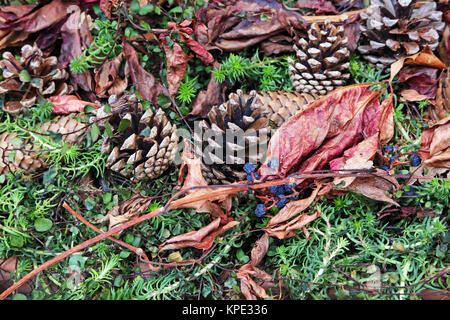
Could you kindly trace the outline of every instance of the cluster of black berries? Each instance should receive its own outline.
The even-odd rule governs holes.
[[[393,146],[388,145],[387,147],[386,145],[384,149],[385,153],[389,156],[390,154],[389,161],[389,165],[387,166],[383,166],[380,168],[386,171],[387,171],[391,168],[393,163],[397,158],[397,156]],[[410,157],[409,161],[411,165],[415,167],[420,165],[421,163],[421,158],[415,153],[410,156]]]
[[[271,205],[267,207],[263,204],[258,204],[255,210],[255,215],[259,217],[263,217],[268,210],[269,209],[274,206],[279,209],[282,209],[289,201],[294,200],[298,200],[298,195],[294,195],[296,184],[292,183],[293,184],[287,184],[275,186],[270,187],[270,191],[273,195],[273,201]]]

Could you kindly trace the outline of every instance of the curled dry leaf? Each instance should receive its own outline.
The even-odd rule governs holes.
[[[429,167],[446,168],[450,168],[450,116],[447,117],[439,121],[429,128],[423,131],[421,139],[421,147],[418,153],[425,165]]]
[[[267,233],[264,233],[262,237],[258,240],[256,242],[251,252],[251,263],[253,266],[257,266],[262,260],[266,254],[269,246],[269,237]]]
[[[17,258],[18,257],[14,256],[9,258],[4,259],[0,259],[0,292],[7,289],[9,286],[13,284],[13,280],[10,280],[11,273],[12,273],[16,270],[17,262]],[[20,293],[27,294],[31,293],[32,289],[32,288],[29,282],[28,282],[17,290]]]
[[[408,101],[412,102],[425,101],[429,99],[429,96],[420,94],[415,90],[413,89],[408,89],[400,92],[400,95],[405,99]]]
[[[124,70],[123,74],[120,70],[123,59],[123,52],[116,57],[111,60],[105,62],[96,72],[95,77],[95,81],[96,85],[95,90],[97,97],[101,98],[105,98],[111,96],[109,95],[121,96],[126,89],[128,85],[128,80],[130,73],[130,69],[128,63],[125,63]]]
[[[214,76],[214,72],[211,75],[210,81],[206,90],[200,92],[195,99],[192,106],[192,110],[189,115],[192,116],[196,116],[205,117],[211,109],[213,105],[219,104],[225,101],[225,92],[227,88],[226,83],[219,83],[215,81]],[[218,69],[219,65],[216,61],[213,66]]]
[[[240,281],[241,292],[247,300],[257,300],[257,298],[265,299],[269,297],[267,293],[263,287],[250,277],[262,280],[270,283],[272,279],[271,275],[264,271],[258,268],[250,263],[249,263],[242,266],[236,273],[237,277]]]
[[[90,102],[80,100],[77,96],[73,95],[62,95],[58,96],[54,96],[47,98],[52,104],[53,112],[57,114],[66,114],[71,113],[80,112],[84,111],[85,106],[92,106],[96,108],[100,107],[98,104]]]
[[[109,222],[109,230],[115,227],[123,224],[131,220],[142,213],[147,210],[153,198],[144,196],[137,194],[127,200],[112,208],[107,214],[104,218],[97,220],[97,223],[101,223],[107,221]]]
[[[189,232],[172,238],[166,241],[160,245],[160,251],[178,249],[188,247],[193,247],[205,250],[209,249],[212,245],[216,236],[224,233],[238,224],[240,223],[230,218],[223,219],[219,217],[213,221],[208,225],[196,231]]]
[[[92,36],[89,31],[88,22],[86,15],[78,10],[75,10],[69,17],[61,28],[61,36],[62,40],[60,56],[58,58],[59,64],[64,68],[68,67],[69,64],[72,59],[81,55],[84,49],[89,47],[92,42]],[[88,93],[92,93],[95,87],[93,79],[89,72],[85,72],[80,74],[71,73],[71,83],[75,90],[81,89]]]
[[[390,70],[390,77],[389,82],[391,83],[394,78],[402,69],[404,65],[412,65],[428,67],[440,69],[443,70],[448,68],[439,58],[434,55],[429,46],[426,46],[423,50],[418,53],[398,60],[391,65]]]
[[[123,51],[128,64],[133,83],[137,86],[138,91],[143,98],[150,101],[155,104],[158,104],[157,97],[158,95],[163,92],[163,86],[157,81],[153,75],[148,72],[140,65],[138,57],[136,51],[128,41],[123,42],[124,51]]]
[[[181,190],[186,190],[187,196],[183,199],[190,200],[188,199],[204,195],[206,200],[192,202],[186,201],[186,204],[179,206],[179,208],[192,208],[199,212],[208,212],[214,217],[223,217],[226,215],[222,209],[222,207],[228,212],[231,208],[231,195],[235,193],[232,188],[226,189],[223,190],[223,196],[221,196],[214,202],[208,199],[207,195],[216,189],[205,188],[191,189],[197,187],[207,186],[208,184],[202,175],[201,164],[201,159],[194,156],[188,143],[186,142],[182,155],[182,163],[180,169],[179,183],[181,183],[184,178],[184,183]],[[186,178],[183,177],[185,176],[187,170]]]
[[[450,113],[450,69],[448,69],[442,73],[441,76],[437,91],[436,100],[435,104],[432,106],[430,106],[430,113],[433,120],[438,120],[443,119],[446,115]]]
[[[183,78],[186,71],[188,62],[193,56],[185,53],[182,48],[178,43],[173,43],[173,47],[170,47],[165,39],[162,40],[162,46],[165,52],[167,61],[167,77],[168,87],[169,93],[174,97],[178,91],[181,82]]]
[[[408,100],[411,101],[420,101],[429,98],[435,99],[437,89],[438,75],[439,69],[435,68],[414,66],[406,66],[400,70],[399,74],[399,78],[398,82],[406,85],[409,89],[405,90],[400,94]],[[417,100],[422,97],[416,95],[426,95],[425,99]],[[414,91],[409,92],[406,90],[412,90]],[[417,94],[414,93],[415,90]]]

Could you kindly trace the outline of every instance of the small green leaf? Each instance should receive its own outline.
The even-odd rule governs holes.
[[[46,218],[39,218],[35,220],[34,226],[37,232],[45,232],[51,229],[53,225],[52,221]]]
[[[23,237],[22,237],[18,235],[10,235],[9,238],[9,242],[11,246],[19,248],[23,247],[24,241]]]
[[[58,174],[58,171],[56,167],[55,166],[51,166],[43,175],[43,183],[44,185],[48,185],[54,181]]]
[[[19,293],[15,294],[12,298],[12,300],[27,300],[27,298],[24,294]]]
[[[130,11],[135,14],[138,14],[140,7],[139,1],[137,0],[133,0],[131,3],[130,7]]]
[[[156,6],[158,7],[155,7],[155,10],[154,10],[157,15],[161,15],[161,11],[160,7]]]
[[[104,108],[103,106],[103,111],[106,113],[111,113],[111,106],[109,104],[105,104]]]
[[[23,82],[27,83],[31,81],[31,77],[27,70],[22,70],[19,74],[19,78],[21,82]]]
[[[105,123],[105,132],[108,137],[112,137],[113,136],[113,132],[111,126],[107,120]]]
[[[95,110],[97,109],[95,107],[90,105],[86,105],[84,108],[84,112],[87,113],[91,113]]]
[[[175,251],[177,252],[174,252],[170,254],[169,255],[167,259],[170,262],[179,262],[183,261],[183,259],[179,251]]]
[[[93,199],[89,198],[88,197],[85,201],[85,206],[87,210],[91,210],[95,207],[96,203]]]
[[[154,5],[152,4],[149,4],[145,5],[139,9],[139,15],[145,15],[154,11]]]
[[[112,193],[108,192],[104,194],[103,197],[103,203],[106,204],[110,202],[111,202],[112,198]]]
[[[165,106],[171,102],[169,97],[164,94],[163,95],[162,93],[157,96],[158,104],[161,106]]]
[[[94,123],[91,128],[91,132],[90,132],[93,143],[94,142],[99,138],[100,134],[100,130],[97,124]]]
[[[132,252],[128,251],[122,250],[124,251],[121,251],[119,255],[121,259],[122,258],[125,259],[129,257],[131,253]]]
[[[131,125],[131,121],[128,119],[122,119],[119,124],[118,131],[118,132],[122,132],[126,130]]]

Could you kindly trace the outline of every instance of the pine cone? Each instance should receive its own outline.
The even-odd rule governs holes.
[[[46,158],[45,153],[42,153],[40,149],[36,148],[36,145],[32,139],[23,140],[18,138],[16,134],[14,133],[3,132],[0,136],[0,174],[20,170],[22,169],[28,172],[32,173],[47,167],[45,162]],[[45,123],[35,130],[39,132],[45,133],[50,131],[54,133],[62,135],[62,140],[70,144],[74,144],[78,142],[78,137],[86,131],[86,125],[69,116],[61,116],[53,119],[52,121]],[[10,161],[9,157],[12,152],[15,152],[14,160]]]
[[[243,165],[248,162],[256,163],[263,160],[266,145],[269,140],[270,120],[276,128],[283,123],[291,116],[304,109],[308,103],[314,100],[316,96],[305,94],[280,92],[258,93],[252,90],[248,95],[239,90],[229,95],[229,100],[219,106],[214,106],[208,114],[206,120],[201,121],[199,127],[194,129],[195,155],[203,158],[202,169],[203,175],[209,184],[228,184],[246,179],[247,174],[243,169]],[[227,136],[227,131],[236,135],[238,137]],[[215,150],[209,150],[212,146]]]
[[[294,39],[295,43],[293,47],[296,53],[297,61],[289,59],[290,66],[289,66],[291,81],[296,91],[301,92],[309,92],[323,95],[331,91],[340,86],[343,86],[350,75],[347,71],[349,67],[349,61],[350,52],[347,46],[348,38],[343,35],[344,28],[341,26],[337,27],[327,22],[320,27],[317,23],[313,23],[308,31],[308,39],[300,38],[295,34]]]
[[[433,120],[439,120],[445,118],[450,112],[450,69],[448,69],[442,73],[439,84],[437,92],[436,101],[436,106],[431,106],[430,109]]]
[[[427,45],[433,50],[437,49],[439,42],[439,36],[445,26],[445,22],[442,22],[442,12],[436,10],[436,2],[430,2],[425,3],[419,8],[415,8],[416,0],[372,0],[372,3],[368,11],[360,14],[363,21],[360,27],[363,36],[362,43],[365,44],[357,48],[365,59],[372,65],[379,69],[390,66],[393,62],[404,57],[417,53]]]
[[[57,57],[53,56],[45,58],[42,52],[36,45],[26,45],[22,47],[20,61],[17,60],[11,52],[3,52],[3,60],[0,61],[0,67],[2,70],[4,79],[0,84],[0,93],[6,93],[10,96],[20,99],[20,101],[7,101],[4,107],[4,111],[14,114],[20,113],[25,108],[31,107],[35,103],[37,96],[42,96],[46,97],[51,96],[68,94],[73,90],[72,86],[67,84],[68,74],[65,70],[57,67]]]
[[[131,96],[127,95],[120,98],[116,103],[112,105],[112,113],[108,115],[104,111],[104,107],[97,110],[97,119],[106,118],[103,123],[107,120],[115,133],[123,120],[129,120],[130,124],[126,129],[114,135],[114,137],[105,139],[102,152],[109,153],[106,165],[110,169],[123,175],[134,181],[157,178],[171,165],[176,155],[178,138],[176,131],[176,126],[171,124],[162,109],[158,109],[155,114],[151,109],[145,111],[134,95]]]

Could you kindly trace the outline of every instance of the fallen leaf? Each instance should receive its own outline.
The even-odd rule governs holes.
[[[408,101],[413,102],[421,101],[425,101],[429,99],[430,98],[426,95],[419,94],[416,90],[412,89],[408,89],[400,92],[400,95],[405,99]]]
[[[390,76],[389,83],[391,83],[394,78],[400,71],[404,65],[415,65],[428,67],[442,69],[447,69],[447,66],[437,57],[436,57],[428,45],[418,53],[398,60],[390,66]]]
[[[297,0],[295,7],[300,8],[306,8],[314,10],[316,14],[325,13],[329,13],[338,14],[338,12],[332,2],[325,0],[309,1],[311,0]]]
[[[96,221],[98,223],[109,222],[109,229],[119,226],[131,220],[142,213],[147,210],[149,206],[152,201],[152,197],[145,197],[139,194],[135,194],[130,198],[109,210],[105,217],[100,219]]]
[[[193,247],[205,250],[209,249],[212,245],[216,236],[222,234],[240,223],[230,218],[224,220],[219,217],[206,226],[196,231],[192,231],[172,238],[166,241],[160,245],[160,251],[170,250],[183,248],[188,247]]]
[[[304,111],[292,117],[277,130],[270,140],[265,163],[260,167],[259,171],[261,178],[272,176],[285,177],[291,173],[311,171],[321,169],[331,161],[341,155],[345,150],[349,149],[366,138],[378,133],[383,126],[380,122],[382,120],[386,121],[386,109],[391,108],[391,98],[381,104],[377,101],[380,93],[368,90],[369,84],[359,84],[340,88],[314,101],[307,106]],[[274,158],[279,160],[279,166],[275,167],[269,165]]]
[[[128,85],[129,68],[127,63],[125,66],[125,71],[123,77],[120,77],[120,67],[122,63],[123,57],[122,53],[115,57],[111,60],[105,62],[96,72],[95,77],[95,81],[96,85],[95,90],[96,93],[99,98],[105,98],[111,95],[119,96],[124,92]]]
[[[75,10],[69,17],[66,22],[61,28],[61,36],[62,40],[60,56],[57,59],[62,68],[67,68],[72,59],[81,55],[84,49],[88,47],[92,42],[92,37],[89,31],[88,22],[85,13],[81,14],[79,10]],[[79,87],[86,92],[89,93],[93,92],[95,87],[93,79],[89,71],[79,74],[75,74],[71,72],[71,83],[75,91],[77,91]]]
[[[143,98],[150,101],[156,105],[158,104],[157,97],[159,94],[163,92],[163,86],[157,81],[153,75],[148,72],[140,65],[138,57],[136,52],[132,45],[125,41],[123,44],[124,50],[123,52],[127,61],[133,83],[137,86],[138,91]]]
[[[61,95],[57,96],[52,96],[47,99],[52,103],[53,112],[56,114],[66,114],[78,112],[83,112],[86,105],[87,106],[92,106],[96,108],[100,107],[99,105],[94,103],[80,100],[77,96],[73,95]]]
[[[192,110],[188,116],[196,116],[205,117],[210,110],[211,110],[212,106],[222,103],[225,99],[225,92],[227,88],[226,83],[219,83],[215,81],[214,76],[214,72],[211,75],[210,81],[208,85],[207,90],[200,92],[195,99],[192,106]],[[213,64],[214,68],[219,68],[219,64],[217,62]]]
[[[259,298],[265,299],[269,297],[264,288],[251,278],[251,276],[258,279],[262,280],[269,283],[272,279],[271,275],[260,269],[250,263],[249,263],[242,266],[236,273],[237,277],[240,281],[241,292],[247,300],[255,300]]]
[[[262,237],[258,240],[256,242],[251,252],[251,263],[253,266],[257,266],[262,260],[266,254],[269,246],[269,237],[267,233],[264,233]]]
[[[435,68],[424,67],[414,66],[406,66],[400,70],[398,82],[406,85],[410,89],[415,91],[421,95],[425,95],[430,98],[434,99],[436,95],[437,89],[438,75],[439,69]]]
[[[180,191],[186,190],[186,204],[179,206],[179,208],[192,208],[199,212],[208,212],[214,217],[224,217],[225,215],[223,207],[227,213],[231,208],[231,193],[223,189],[223,196],[216,200],[219,201],[212,201],[207,198],[208,194],[210,194],[213,189],[207,188],[198,188],[197,187],[207,186],[208,184],[202,174],[201,166],[202,164],[201,159],[194,156],[188,143],[186,142],[182,155],[182,162],[180,169],[179,184],[184,180],[184,184]],[[205,200],[190,202],[188,200],[202,195],[205,195]],[[198,189],[191,190],[191,188],[196,188]],[[185,178],[184,177],[187,171],[187,174]]]
[[[423,131],[421,139],[421,147],[418,154],[426,165],[427,167],[450,168],[450,115]]]
[[[0,292],[6,289],[12,285],[14,281],[10,280],[11,274],[16,271],[17,265],[17,258],[18,257],[14,256],[9,258],[4,259],[0,259]],[[18,289],[18,292],[24,294],[30,294],[33,289],[30,284],[30,281],[26,283]]]
[[[436,99],[436,103],[430,106],[430,113],[433,120],[438,120],[443,119],[446,115],[450,113],[450,69],[448,69],[442,73],[437,90]]]
[[[168,87],[169,93],[174,97],[178,91],[181,82],[184,77],[187,67],[188,62],[192,57],[192,55],[187,55],[178,43],[173,43],[172,47],[169,46],[165,40],[163,40],[162,45],[166,55],[167,63],[167,77]]]

